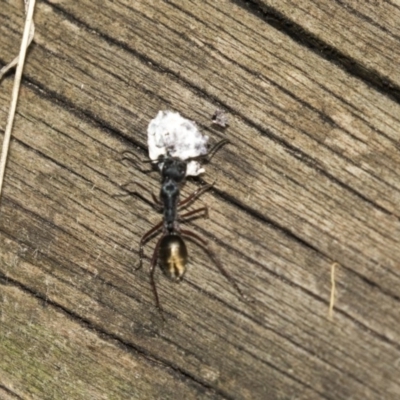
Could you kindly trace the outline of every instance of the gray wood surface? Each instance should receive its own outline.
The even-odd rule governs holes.
[[[35,15],[36,37],[28,55],[0,209],[0,397],[10,399],[400,399],[400,117],[398,68],[400,47],[396,15],[400,13],[398,2],[202,1],[39,1]],[[210,208],[210,218],[189,223],[190,228],[209,239],[226,268],[253,302],[243,302],[203,251],[189,242],[190,266],[183,282],[175,285],[158,272],[157,283],[167,322],[163,322],[155,306],[147,272],[154,241],[146,247],[145,268],[136,272],[139,239],[161,216],[137,197],[120,197],[121,185],[137,180],[156,193],[160,190],[158,174],[146,174],[121,162],[121,152],[128,150],[147,160],[146,131],[149,120],[163,109],[172,109],[197,122],[213,143],[225,137],[231,141],[212,160],[201,179],[188,181],[182,192],[187,195],[205,182],[216,184],[194,204]],[[17,54],[24,20],[22,1],[0,2],[0,65],[4,65]],[[4,132],[13,78],[11,73],[0,85],[0,129]],[[338,263],[336,279],[337,296],[332,322],[328,317],[331,264]],[[229,127],[223,131],[212,126],[211,117],[218,107],[228,111]]]

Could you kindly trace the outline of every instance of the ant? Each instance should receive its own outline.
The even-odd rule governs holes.
[[[198,234],[186,229],[181,229],[179,222],[195,218],[203,217],[208,218],[208,207],[206,206],[187,212],[179,216],[178,212],[188,206],[202,194],[211,188],[214,184],[206,184],[195,191],[185,199],[180,200],[180,189],[185,181],[188,162],[193,161],[202,161],[209,162],[212,156],[223,146],[230,141],[223,139],[214,145],[208,154],[182,160],[168,154],[159,156],[157,160],[151,163],[159,167],[161,174],[161,188],[159,198],[142,184],[135,182],[136,186],[151,196],[152,200],[137,191],[128,191],[128,194],[136,195],[158,211],[163,213],[163,220],[157,224],[141,237],[139,248],[139,265],[137,269],[141,268],[144,255],[144,245],[155,236],[161,234],[157,242],[151,259],[150,278],[156,305],[163,319],[163,309],[160,302],[154,278],[157,263],[165,275],[173,281],[177,282],[181,281],[186,271],[186,266],[188,259],[188,253],[184,238],[189,239],[203,249],[214,262],[220,271],[244,299],[244,296],[240,288],[224,268],[216,254],[211,250],[207,241]],[[135,161],[128,156],[134,154],[126,151],[123,158],[133,162]]]

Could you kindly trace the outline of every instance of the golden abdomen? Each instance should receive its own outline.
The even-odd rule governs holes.
[[[181,280],[186,270],[186,265],[188,257],[187,249],[185,244],[181,236],[175,234],[171,235],[167,235],[163,237],[160,243],[159,254],[159,263],[162,270],[167,277],[175,281]]]

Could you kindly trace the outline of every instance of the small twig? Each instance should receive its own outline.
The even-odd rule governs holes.
[[[26,14],[27,12],[19,56],[0,71],[0,80],[6,71],[7,71],[17,63],[17,66],[15,78],[7,124],[4,136],[2,151],[0,161],[0,197],[1,199],[2,188],[6,163],[13,124],[14,120],[20,85],[27,49],[30,43],[30,38],[33,38],[34,29],[31,30],[33,15],[35,4],[35,0],[29,0],[28,4],[25,0]]]
[[[6,65],[1,69],[0,70],[0,82],[4,76],[7,72],[18,64],[18,62],[20,55],[19,55],[13,59],[10,63]],[[27,46],[28,48],[33,39],[35,30],[33,21],[30,26],[28,42]],[[25,13],[28,14],[29,0],[24,0],[25,4]],[[31,2],[35,3],[35,0]],[[33,6],[34,8],[34,4],[33,3]]]
[[[334,302],[335,304],[336,285],[335,283],[336,267],[340,265],[336,262],[331,265],[331,289],[330,300],[328,316],[330,320],[332,320],[333,314]]]

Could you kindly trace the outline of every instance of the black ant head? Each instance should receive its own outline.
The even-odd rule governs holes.
[[[167,156],[161,156],[159,159],[159,164],[162,164],[161,172],[163,180],[170,179],[176,182],[182,182],[186,176],[187,168],[187,162],[182,160],[178,158]]]

